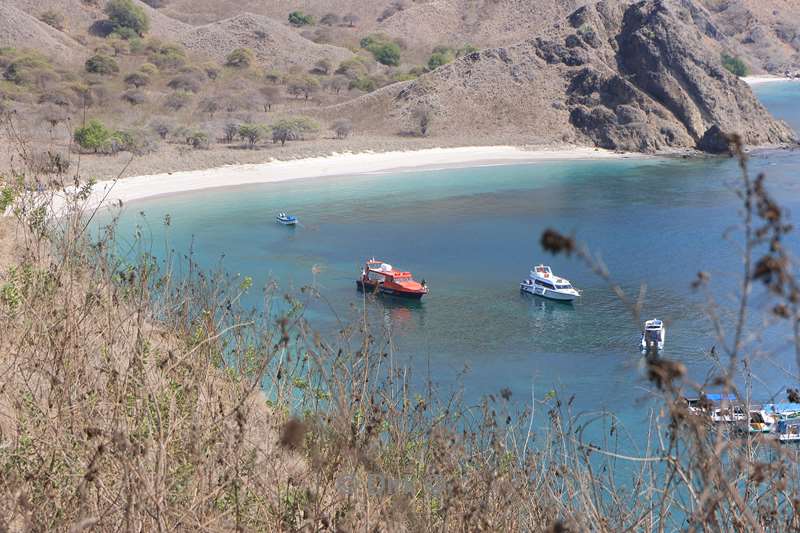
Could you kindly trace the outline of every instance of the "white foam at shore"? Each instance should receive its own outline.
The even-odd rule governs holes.
[[[411,151],[340,153],[328,156],[282,161],[275,160],[259,164],[235,165],[203,170],[185,171],[123,178],[118,180],[101,181],[94,185],[85,207],[91,208],[159,196],[206,189],[278,182],[298,179],[353,175],[382,172],[414,170],[559,160],[573,160],[645,157],[639,154],[622,154],[605,150],[583,147],[528,149],[511,146],[488,146],[480,147],[436,148]],[[57,213],[63,206],[63,198],[55,197],[53,208]]]

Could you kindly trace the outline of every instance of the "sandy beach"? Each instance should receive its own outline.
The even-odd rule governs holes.
[[[782,82],[793,81],[800,81],[800,79],[796,78],[783,77],[771,75],[756,75],[752,76],[747,76],[740,78],[744,81],[750,85],[754,85],[766,83]]]
[[[531,148],[508,146],[471,147],[437,148],[408,151],[341,153],[323,157],[314,157],[292,160],[275,160],[258,164],[233,165],[203,170],[186,171],[128,177],[117,180],[100,181],[96,183],[87,202],[87,208],[114,204],[120,201],[124,203],[152,197],[206,189],[268,183],[300,179],[455,167],[506,164],[543,161],[647,157],[640,154],[626,154],[585,147]],[[53,203],[62,204],[64,199],[56,197]],[[54,205],[57,212],[61,205]]]

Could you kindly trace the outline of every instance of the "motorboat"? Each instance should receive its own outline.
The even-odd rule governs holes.
[[[282,212],[277,215],[276,220],[279,223],[285,225],[297,225],[298,221],[297,217],[288,214],[283,212]]]
[[[780,442],[784,443],[793,442],[800,442],[800,420],[783,420],[778,422],[778,425],[776,430]]]
[[[742,422],[747,420],[747,413],[745,409],[738,401],[735,394],[704,393],[700,397],[684,398],[690,413],[694,415],[705,416],[715,423],[727,423]]]
[[[643,354],[654,350],[659,352],[663,350],[665,341],[666,330],[663,321],[658,319],[653,319],[645,322],[644,329],[641,338],[641,350]]]
[[[521,291],[554,300],[570,302],[580,296],[580,292],[572,286],[569,280],[554,275],[550,267],[546,265],[538,265],[531,270],[528,278],[519,284]]]
[[[359,278],[356,282],[358,289],[364,292],[375,292],[388,295],[414,299],[420,299],[429,292],[426,281],[417,282],[410,272],[396,269],[390,264],[373,258],[366,262]]]

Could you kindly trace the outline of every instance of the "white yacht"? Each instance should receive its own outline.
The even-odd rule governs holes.
[[[530,273],[529,278],[520,283],[521,291],[555,300],[564,301],[572,301],[580,295],[580,292],[572,286],[568,280],[554,275],[550,267],[545,265],[537,265]]]
[[[648,351],[648,347],[653,347],[659,352],[663,350],[665,341],[666,330],[662,320],[656,319],[645,321],[644,330],[641,339],[641,349],[642,353],[646,353]]]

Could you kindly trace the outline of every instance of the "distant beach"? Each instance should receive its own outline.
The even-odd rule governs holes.
[[[497,146],[438,148],[404,151],[347,153],[291,160],[275,160],[258,164],[233,165],[203,170],[186,171],[129,177],[117,180],[100,181],[95,185],[86,205],[91,208],[153,197],[206,189],[286,181],[297,179],[378,173],[393,171],[434,169],[454,167],[492,165],[557,160],[573,160],[648,157],[642,154],[622,153],[587,147],[530,148],[509,146]],[[58,204],[63,200],[57,197],[53,202]],[[54,205],[57,212],[60,205]]]
[[[747,76],[740,78],[744,81],[750,85],[753,85],[766,83],[783,82],[796,81],[800,82],[800,78],[783,77],[771,75],[754,75],[752,76]]]

